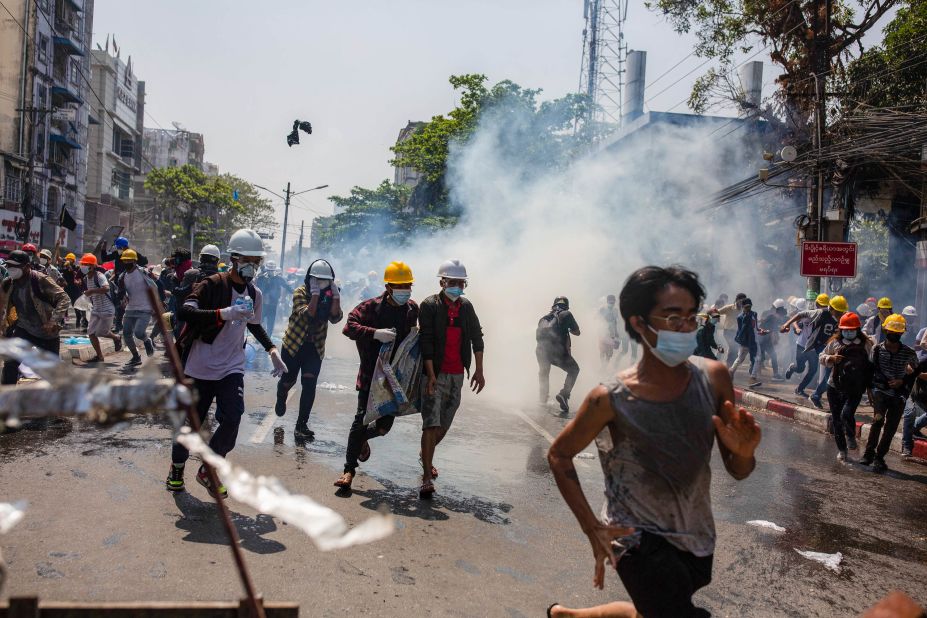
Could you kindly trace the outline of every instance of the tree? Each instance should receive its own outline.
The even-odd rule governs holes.
[[[748,106],[742,89],[732,78],[735,54],[755,51],[757,55],[769,47],[769,58],[783,70],[776,80],[779,87],[772,106],[755,112],[774,122],[785,121],[788,130],[801,135],[808,131],[816,94],[814,74],[828,75],[831,80],[842,72],[856,47],[859,55],[863,53],[862,38],[896,4],[898,0],[772,0],[760,2],[753,0],[652,0],[647,6],[664,14],[678,33],[694,32],[697,40],[695,55],[717,61],[719,65],[697,80],[689,100],[689,107],[700,114],[721,99],[733,100],[744,107]],[[828,37],[824,27],[828,6],[831,14],[832,35]],[[755,43],[746,42],[751,35],[759,38]]]
[[[168,167],[154,169],[148,173],[145,182],[145,188],[152,193],[158,206],[165,212],[173,233],[182,238],[187,238],[191,230],[196,231],[196,239],[200,242],[218,242],[226,236],[225,230],[220,230],[220,221],[230,213],[235,212],[237,207],[234,201],[232,188],[219,177],[210,177],[193,165],[187,164],[181,167]]]
[[[251,183],[235,175],[227,173],[219,176],[220,180],[232,189],[233,195],[237,191],[237,201],[231,210],[227,227],[236,229],[243,228],[249,228],[258,231],[266,231],[273,230],[277,225],[276,214],[271,201],[261,195]]]

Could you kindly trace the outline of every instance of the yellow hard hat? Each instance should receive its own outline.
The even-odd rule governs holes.
[[[882,297],[884,298],[879,299],[876,306],[880,309],[889,309],[889,310],[893,308],[893,304],[890,298],[886,297]]]
[[[901,314],[891,314],[883,321],[882,326],[883,330],[895,333],[904,333],[906,329],[906,320]]]
[[[65,257],[66,260],[72,260],[72,261],[76,260],[76,255],[73,253],[68,253]]]
[[[411,268],[403,262],[399,261],[395,261],[387,265],[384,276],[384,282],[390,284],[410,284],[414,282],[414,279]]]
[[[816,298],[816,304],[820,307],[827,307],[830,302],[830,297],[825,293],[820,293]]]
[[[138,261],[138,256],[137,252],[131,249],[125,249],[121,255],[120,260],[124,262],[127,261]]]
[[[848,305],[847,301],[844,296],[837,295],[831,298],[829,303],[830,307],[836,311],[843,313],[848,312]]]

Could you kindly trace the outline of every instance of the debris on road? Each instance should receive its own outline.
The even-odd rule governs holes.
[[[763,528],[769,529],[778,532],[785,532],[787,529],[778,525],[773,522],[764,520],[751,520],[746,522],[747,525]]]
[[[843,557],[841,551],[834,554],[829,554],[811,551],[803,551],[795,548],[795,551],[799,554],[808,559],[819,562],[832,571],[839,573],[841,569],[840,564]]]
[[[18,501],[14,503],[0,503],[0,534],[5,534],[22,519],[27,505],[26,501]],[[7,570],[6,564],[0,552],[0,593],[3,590],[6,578]]]

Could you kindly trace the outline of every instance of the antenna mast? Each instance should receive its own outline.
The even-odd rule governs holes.
[[[587,119],[621,126],[623,90],[626,69],[627,49],[624,32],[629,0],[584,0],[585,27],[583,31],[583,48],[579,92],[586,94],[595,105]]]

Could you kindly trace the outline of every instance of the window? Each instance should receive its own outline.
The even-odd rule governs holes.
[[[120,147],[119,151],[117,151],[120,156],[125,159],[133,159],[135,154],[134,149],[134,141],[126,138],[122,138],[120,143]]]
[[[43,63],[47,63],[48,59],[48,54],[47,52],[49,44],[49,37],[40,33],[37,45],[37,55],[39,62]]]
[[[18,204],[21,202],[22,194],[22,182],[19,174],[7,168],[5,178],[3,196],[4,201]]]
[[[75,60],[70,60],[70,80],[73,85],[80,86],[80,68],[79,61]]]

